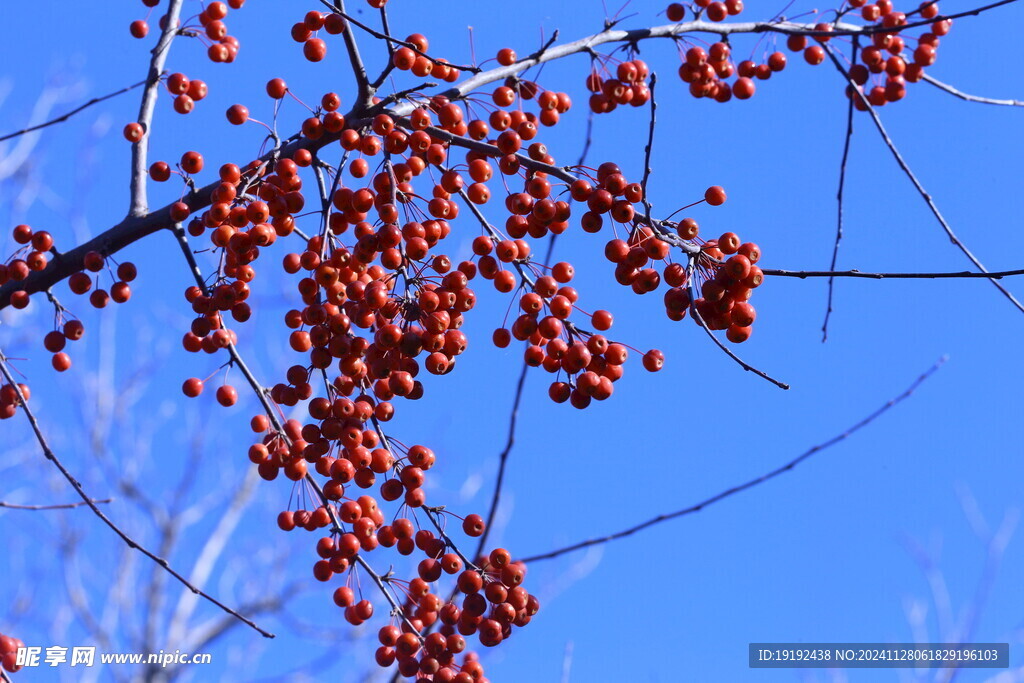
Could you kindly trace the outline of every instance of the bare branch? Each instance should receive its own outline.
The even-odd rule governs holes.
[[[994,105],[1020,107],[1024,107],[1024,102],[1011,99],[996,99],[971,95],[963,92],[924,73],[922,73],[921,79],[930,84],[958,98],[966,101]]]
[[[653,149],[653,144],[656,120],[656,111],[657,107],[655,95],[655,88],[657,81],[657,77],[655,73],[651,73],[649,89],[650,93],[650,115],[649,132],[647,144],[645,148],[644,165],[644,169],[641,184],[641,194],[643,205],[645,209],[645,216],[648,223],[651,221],[651,205],[647,193],[647,185],[652,171],[650,162]]]
[[[858,270],[836,271],[795,271],[772,269],[763,269],[764,275],[799,278],[826,277],[830,278],[843,277],[873,279],[986,279],[994,280],[1017,275],[1024,275],[1024,269],[992,272],[961,271],[955,272],[892,273],[870,272],[863,272]]]
[[[137,122],[143,127],[142,139],[132,144],[132,160],[130,184],[130,203],[129,216],[140,217],[148,212],[148,201],[146,188],[147,176],[148,145],[153,115],[159,92],[160,79],[173,39],[178,33],[179,18],[183,0],[169,0],[168,8],[164,17],[165,27],[153,51]]]
[[[15,389],[19,402],[19,406],[25,413],[45,457],[51,461],[91,510],[132,549],[137,550],[156,563],[194,593],[201,596],[224,611],[247,624],[265,637],[274,638],[273,634],[264,630],[253,622],[211,596],[197,588],[170,566],[169,562],[146,549],[131,538],[105,515],[85,492],[81,485],[64,466],[50,447],[36,418],[18,384],[8,368],[6,357],[0,351],[0,372]]]
[[[848,102],[847,121],[840,167],[839,180],[837,195],[837,228],[832,257],[829,270],[835,270],[841,241],[843,236],[843,221],[844,193],[846,172],[853,131],[854,100],[851,96]],[[828,324],[833,308],[834,278],[829,276],[828,285],[827,308],[822,328],[822,342],[827,341]],[[857,36],[852,39],[852,52],[855,58],[859,51],[859,41]]]
[[[499,457],[498,471],[483,534],[480,536],[475,555],[479,556],[483,551],[491,531],[498,507],[500,502],[507,462],[515,442],[515,437],[521,400],[524,393],[524,388],[529,366],[524,362],[517,382],[511,411],[507,438],[505,446]]]
[[[39,124],[16,131],[0,137],[0,142],[66,121],[76,114],[94,105],[122,94],[126,93],[147,83],[147,81],[141,81],[132,85],[120,89],[102,96],[94,98],[74,109],[58,117]]]
[[[359,102],[356,108],[367,106],[373,93],[370,85],[365,67],[354,35],[351,26],[346,24],[343,36],[350,62],[357,85]],[[352,19],[345,14],[344,0],[333,0],[333,7],[334,11],[344,17],[351,25]]]
[[[63,504],[43,505],[25,505],[10,503],[4,501],[0,501],[0,508],[35,511],[54,510],[72,509],[92,504],[108,504],[114,500],[109,498],[101,500],[95,499],[88,502],[79,502]]]
[[[987,269],[956,235],[938,208],[931,196],[925,189],[902,156],[887,132],[877,112],[860,89],[854,82],[828,43],[823,43],[827,54],[836,68],[843,76],[852,90],[851,97],[858,97],[871,117],[880,135],[901,169],[912,183],[952,243],[983,273],[988,273]],[[1017,309],[1024,313],[1024,306],[1005,288],[993,279],[993,285],[1009,299]]]
[[[725,490],[698,503],[676,511],[658,516],[639,524],[603,537],[591,539],[545,553],[525,558],[521,561],[528,563],[550,559],[584,548],[613,541],[633,534],[660,523],[686,515],[698,512],[711,505],[731,496],[754,487],[791,470],[801,463],[817,453],[845,440],[907,398],[926,380],[946,362],[948,358],[944,356],[920,376],[901,394],[890,400],[878,409],[840,434],[811,448],[787,463],[756,478]]]

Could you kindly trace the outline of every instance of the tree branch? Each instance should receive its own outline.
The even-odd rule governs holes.
[[[138,121],[143,130],[142,139],[132,144],[132,160],[130,184],[130,201],[129,216],[140,217],[148,212],[148,203],[146,187],[148,170],[147,166],[148,145],[153,115],[159,92],[160,79],[173,39],[177,35],[181,7],[184,0],[169,0],[168,8],[164,18],[165,26],[159,40],[153,50],[146,84],[140,106]]]
[[[994,105],[1020,107],[1024,107],[1024,102],[1011,99],[996,99],[971,95],[963,92],[947,84],[940,81],[923,72],[920,79],[958,98],[966,101]]]
[[[649,89],[650,95],[650,118],[648,140],[645,148],[644,165],[644,169],[641,184],[641,192],[642,202],[645,209],[645,218],[649,224],[651,220],[651,212],[652,208],[647,193],[647,186],[652,169],[650,161],[653,149],[653,144],[656,121],[656,112],[657,106],[655,96],[655,88],[657,81],[656,73],[651,73]]]
[[[851,96],[848,103],[847,121],[840,167],[839,180],[837,195],[837,228],[832,257],[829,270],[835,270],[841,241],[843,236],[843,221],[844,193],[846,172],[853,131],[854,100]],[[827,341],[828,324],[833,308],[834,278],[829,276],[828,285],[827,308],[822,328],[822,342]],[[859,50],[859,39],[855,36],[852,41],[852,52],[855,60]]]
[[[789,277],[803,279],[817,277],[826,277],[830,278],[841,277],[875,279],[982,279],[995,280],[1011,276],[1024,275],[1024,269],[992,272],[961,271],[957,272],[898,273],[864,272],[858,270],[836,271],[795,271],[772,269],[763,269],[763,273],[770,276]]]
[[[499,457],[498,471],[484,530],[479,539],[475,556],[480,556],[484,549],[492,528],[501,497],[503,487],[507,461],[514,445],[520,405],[523,394],[529,366],[524,362],[517,382],[511,411],[507,438],[505,446]]]
[[[351,20],[345,13],[344,0],[333,0],[333,8],[335,12],[346,18],[347,24],[343,33],[343,37],[349,57],[351,67],[356,81],[358,92],[358,100],[357,109],[368,106],[373,93],[361,55],[351,27]]]
[[[568,43],[561,44],[525,58],[511,65],[492,69],[475,75],[443,93],[451,99],[461,98],[467,93],[484,85],[507,78],[539,64],[579,53],[592,53],[595,47],[608,43],[635,44],[640,41],[655,38],[675,39],[685,34],[704,33],[722,36],[749,33],[778,33],[786,35],[798,34],[811,37],[816,36],[869,35],[880,32],[892,32],[891,28],[843,23],[832,24],[833,31],[817,31],[814,24],[781,20],[773,21],[720,23],[698,20],[667,25],[626,30],[609,28],[593,35]],[[1018,0],[1003,0],[994,4],[957,14],[941,16],[924,22],[902,26],[901,30],[918,25],[929,25],[938,20],[974,15]]]
[[[698,503],[670,513],[660,515],[642,523],[608,535],[583,541],[548,552],[525,558],[521,561],[528,563],[550,559],[591,546],[605,543],[623,538],[660,523],[686,515],[698,512],[707,507],[738,493],[747,490],[794,469],[798,465],[812,456],[848,438],[861,429],[907,398],[926,380],[946,362],[947,357],[943,356],[935,364],[916,379],[906,390],[842,433],[811,448],[787,463],[756,478],[725,490]]]

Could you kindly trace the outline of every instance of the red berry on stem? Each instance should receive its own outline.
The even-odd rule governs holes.
[[[726,199],[726,194],[724,189],[720,186],[712,186],[707,189],[704,196],[708,204],[712,206],[719,206],[725,203]]]

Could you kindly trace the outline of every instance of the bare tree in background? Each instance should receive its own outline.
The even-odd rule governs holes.
[[[745,481],[650,519],[530,556],[490,544],[513,448],[527,371],[550,373],[549,398],[579,409],[614,398],[615,382],[638,367],[657,373],[666,357],[658,348],[639,352],[610,333],[614,318],[575,289],[573,264],[552,259],[557,237],[571,228],[610,236],[603,249],[617,282],[640,295],[659,291],[669,320],[692,319],[708,353],[722,353],[749,378],[786,390],[789,384],[734,351],[750,337],[757,314],[751,302],[765,278],[827,279],[829,295],[821,334],[826,337],[838,279],[987,279],[1011,309],[1024,310],[1007,283],[1024,269],[990,271],[960,237],[901,153],[878,111],[927,86],[978,104],[1018,108],[1021,102],[966,93],[928,73],[954,21],[993,21],[1009,0],[945,14],[933,0],[897,8],[891,0],[848,0],[832,11],[747,18],[741,0],[670,5],[660,26],[616,14],[592,35],[564,40],[557,31],[527,53],[503,47],[493,58],[456,64],[433,53],[426,36],[392,34],[386,0],[369,0],[373,20],[351,13],[340,0],[314,2],[289,32],[311,63],[342,51],[353,85],[347,93],[321,92],[300,121],[282,113],[282,103],[297,97],[279,77],[266,82],[274,110],[264,123],[241,102],[227,108],[227,123],[257,127],[266,134],[250,160],[208,159],[189,149],[175,163],[150,159],[149,138],[160,133],[158,112],[206,107],[207,83],[173,69],[172,48],[200,46],[212,62],[232,63],[241,47],[228,28],[244,1],[148,0],[154,14],[131,24],[131,34],[154,45],[141,80],[57,114],[69,93],[64,87],[44,90],[25,128],[0,137],[0,187],[29,205],[47,195],[27,164],[49,128],[118,97],[138,96],[138,117],[122,128],[132,150],[124,212],[114,226],[93,235],[84,216],[69,216],[67,232],[15,225],[13,254],[0,268],[0,418],[21,418],[38,448],[8,452],[9,467],[36,467],[45,457],[56,483],[23,500],[1,489],[3,515],[54,515],[53,548],[62,561],[26,560],[19,570],[54,575],[67,598],[54,631],[79,629],[106,650],[205,652],[246,627],[269,639],[268,615],[298,632],[318,630],[289,611],[305,591],[331,598],[353,630],[330,629],[322,659],[334,660],[330,645],[367,635],[358,670],[377,664],[391,677],[464,683],[487,680],[476,646],[496,647],[533,621],[542,604],[525,571],[537,562],[609,543],[706,508],[772,480],[869,425],[912,394],[945,360],[935,363],[901,392],[833,438]],[[832,263],[827,270],[769,269],[758,245],[714,228],[714,213],[686,216],[726,202],[726,189],[713,185],[679,208],[649,194],[653,150],[665,136],[656,121],[673,73],[686,94],[730,106],[766,87],[793,59],[835,71],[837,91],[848,98]],[[417,377],[455,373],[479,293],[491,288],[508,297],[509,314],[491,338],[499,348],[522,342],[523,364],[488,510],[460,511],[428,484],[445,456],[389,425],[404,400],[445,401]],[[895,272],[836,270],[843,229],[847,160],[855,127],[874,131],[969,271]],[[138,269],[117,255],[132,243],[152,239],[172,243],[166,257],[180,262],[185,304],[130,326],[140,363],[123,363],[118,346],[126,331],[109,310],[99,318],[96,348],[82,349],[84,299],[97,310],[129,301]],[[593,116],[614,116],[616,108],[637,107],[648,113],[640,172],[631,174],[625,159],[589,165],[590,118],[580,159],[556,159],[543,140],[582,106]],[[201,360],[181,373],[186,397],[214,393],[218,404],[235,406],[241,386],[260,403],[247,433],[209,429],[217,414],[186,414],[146,383],[178,340]],[[58,373],[80,358],[91,361],[72,397],[79,422],[55,426],[30,390],[46,377],[19,375],[20,348],[37,350],[41,342]],[[276,533],[239,534],[264,479],[293,481],[291,499],[264,498],[281,531],[316,534],[306,545]],[[262,304],[249,283],[268,270],[286,281],[284,325],[246,326]],[[544,76],[544,64],[570,58],[580,61],[590,97],[577,103]],[[152,445],[173,436],[182,460],[178,479],[168,481]],[[768,36],[786,45],[760,59],[741,59],[735,43]],[[164,680],[193,675],[186,667],[147,667],[125,674],[127,679]],[[103,530],[117,546],[104,558],[83,556],[83,537]],[[679,60],[647,64],[639,50],[654,41],[671,42]],[[160,207],[151,204],[150,185],[170,181],[180,187],[180,199]],[[447,237],[472,234],[472,256],[456,264]],[[33,619],[31,586],[14,603],[11,621]],[[974,616],[944,628],[944,637],[970,640]],[[1006,544],[1006,530],[987,536],[990,556]],[[322,672],[320,655],[290,673]],[[252,468],[221,463],[246,451]],[[247,644],[239,665],[260,669]],[[182,538],[201,533],[203,542],[185,545]]]

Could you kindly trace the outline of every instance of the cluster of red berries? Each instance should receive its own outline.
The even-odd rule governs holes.
[[[698,18],[703,14],[709,20],[715,22],[722,22],[729,16],[734,16],[740,14],[744,8],[743,0],[725,0],[724,2],[716,0],[695,0],[693,4],[697,9],[694,17]],[[683,21],[686,15],[686,7],[679,3],[671,3],[666,10],[666,15],[669,20],[677,23]]]
[[[303,53],[306,59],[312,62],[320,62],[326,57],[327,47],[325,40],[316,36],[317,32],[321,30],[330,35],[337,35],[342,33],[347,29],[347,24],[343,17],[334,13],[323,13],[313,10],[306,14],[303,21],[293,25],[291,29],[291,37],[297,42],[303,44]]]
[[[599,114],[613,112],[619,105],[644,106],[650,99],[650,90],[647,82],[650,72],[646,63],[638,58],[630,61],[622,61],[617,64],[613,77],[606,59],[595,63],[586,79],[586,87],[592,94],[588,103],[592,112]]]
[[[6,384],[0,385],[0,419],[8,419],[14,416],[21,401],[18,393],[19,389],[26,401],[30,399],[31,393],[30,388],[25,384],[19,383],[16,387],[10,384]]]
[[[210,61],[217,63],[231,63],[236,59],[240,45],[238,39],[233,36],[229,35],[225,21],[229,9],[240,9],[246,0],[228,0],[224,2],[217,0],[208,4],[196,17],[203,31],[198,35],[209,42],[207,49],[207,55]]]
[[[935,20],[929,30],[916,38],[916,48],[907,56],[907,40],[899,34],[908,21],[908,14],[894,10],[893,0],[879,0],[871,4],[864,0],[850,0],[850,11],[860,8],[862,19],[887,30],[870,32],[872,45],[863,48],[858,56],[860,61],[850,66],[849,75],[874,107],[903,99],[906,94],[906,83],[921,81],[924,68],[935,62],[940,37],[948,33],[952,21],[948,19]],[[786,68],[787,58],[782,51],[773,51],[761,64],[749,58],[736,64],[731,60],[731,48],[727,42],[716,42],[706,51],[700,45],[688,48],[678,74],[688,86],[692,96],[726,102],[733,98],[748,99],[756,93],[756,80],[765,80]],[[821,65],[828,56],[823,45],[831,39],[827,34],[834,30],[833,24],[819,23],[813,27],[814,35],[790,34],[785,44],[790,51],[803,54],[804,61],[811,65]],[[711,21],[722,21],[729,15],[739,14],[744,7],[741,0],[730,2],[695,2]],[[932,0],[925,0],[912,14],[919,14],[922,19],[936,19],[939,15],[938,5]],[[668,7],[667,16],[671,21],[681,22],[686,14],[685,6],[675,3]],[[601,84],[600,78],[593,72],[588,78],[588,85],[594,93]],[[853,101],[857,109],[865,110],[866,106],[859,96]],[[618,86],[619,102],[631,96]],[[852,87],[847,87],[847,97],[855,95]],[[607,84],[603,96],[607,98]],[[735,74],[736,80],[728,81]]]
[[[774,73],[784,70],[787,63],[786,56],[781,52],[772,52],[764,63],[759,64],[751,60],[745,60],[734,65],[731,48],[726,42],[716,42],[706,51],[700,46],[691,47],[686,51],[684,60],[678,71],[681,80],[689,85],[689,91],[692,96],[699,98],[709,98],[721,103],[727,102],[734,97],[742,100],[751,98],[756,90],[755,80],[767,80]],[[735,75],[736,79],[731,83],[725,80]],[[820,61],[807,60],[811,63],[820,63]],[[815,46],[818,51],[822,48]]]
[[[12,232],[16,243],[24,245],[14,252],[6,264],[0,264],[0,286],[11,282],[16,283],[25,281],[32,272],[45,270],[48,263],[46,253],[55,248],[52,236],[48,231],[33,231],[29,225],[17,225]],[[71,367],[71,358],[64,350],[67,342],[80,340],[84,333],[84,324],[78,319],[68,319],[69,311],[54,298],[53,302],[56,310],[54,328],[43,337],[43,345],[52,355],[52,367],[61,373]],[[137,272],[133,263],[123,262],[117,268],[117,279],[108,291],[98,288],[92,291],[90,302],[95,308],[104,308],[110,301],[125,303],[131,296],[129,282],[135,279]],[[69,287],[75,294],[84,294],[93,288],[93,280],[84,270],[71,274],[68,280]],[[88,252],[84,259],[85,270],[97,273],[104,269],[106,262],[102,255],[97,252]],[[10,296],[11,305],[17,309],[24,309],[30,302],[29,291],[17,288]],[[13,410],[14,399],[5,402]]]
[[[23,667],[16,663],[18,650],[25,647],[24,642],[9,635],[0,633],[0,666],[8,672],[13,673],[18,671]]]
[[[935,63],[940,38],[949,32],[952,20],[939,18],[939,8],[935,0],[925,0],[912,14],[918,14],[923,20],[936,19],[928,31],[915,38],[916,46],[908,56],[907,38],[901,35],[901,27],[908,25],[908,14],[894,10],[893,0],[879,0],[871,4],[864,0],[849,0],[850,11],[859,9],[862,19],[887,30],[870,32],[871,45],[863,48],[858,56],[859,62],[850,66],[849,75],[873,107],[903,99],[906,94],[906,84],[921,81],[925,68]],[[708,97],[720,102],[727,102],[734,96],[738,99],[747,99],[755,95],[755,80],[766,80],[787,66],[786,55],[780,51],[773,52],[761,63],[748,59],[735,64],[731,60],[731,47],[723,41],[711,45],[707,52],[699,46],[689,47],[679,71],[680,78],[689,85],[690,93],[696,97]],[[819,22],[813,28],[815,34],[810,41],[806,35],[790,34],[785,44],[791,52],[803,53],[804,61],[811,65],[823,64],[828,54],[822,45],[831,39],[827,34],[834,30],[833,24]],[[723,21],[727,15],[739,14],[743,6],[740,0],[733,2],[696,2],[697,6],[705,8],[706,16],[713,21]],[[671,21],[680,22],[685,16],[685,8],[679,4],[669,5],[667,15]],[[854,100],[855,107],[863,112],[867,107],[858,95]],[[847,97],[854,97],[853,87],[846,87]],[[737,78],[731,84],[726,80],[735,74]]]
[[[461,664],[456,664],[456,657],[465,651],[467,637],[475,635],[483,647],[494,647],[510,636],[513,628],[526,626],[539,609],[538,599],[521,586],[526,568],[520,563],[513,562],[507,550],[499,548],[478,559],[473,567],[466,567],[462,557],[455,553],[439,555],[429,547],[438,543],[422,530],[413,533],[413,526],[409,519],[399,519],[391,526],[399,544],[404,542],[425,550],[429,557],[418,564],[418,577],[398,585],[407,595],[403,610],[410,616],[410,624],[384,626],[378,633],[380,645],[375,654],[378,665],[388,666],[397,661],[400,674],[407,676],[433,676],[432,680],[465,683],[485,681],[483,668],[474,652],[465,652]],[[463,597],[459,603],[445,600],[430,590],[431,582],[437,581],[444,574],[456,576],[456,589]],[[410,631],[438,624],[438,630],[421,639]]]
[[[33,231],[29,225],[16,225],[12,232],[15,243],[21,245],[5,262],[0,262],[0,286],[13,282],[21,282],[27,279],[31,273],[44,270],[48,263],[47,253],[54,248],[53,236],[48,231]],[[28,292],[17,290],[11,296],[11,305],[18,309],[24,309],[29,303]]]
[[[65,320],[61,326],[60,319],[67,312],[63,309],[59,309],[57,328],[47,333],[44,337],[43,343],[46,350],[53,354],[51,361],[52,367],[60,373],[70,369],[72,363],[70,355],[63,350],[67,342],[80,340],[84,334],[84,325],[80,320],[76,319]]]
[[[124,303],[128,301],[131,295],[131,289],[129,283],[137,277],[137,270],[134,264],[130,262],[123,262],[116,267],[116,278],[109,290],[97,287],[93,290],[94,282],[93,277],[88,273],[100,273],[107,268],[106,260],[99,252],[91,251],[86,253],[83,260],[85,270],[72,274],[68,279],[69,287],[74,294],[83,295],[90,292],[90,304],[96,308],[104,308],[112,301],[116,303]]]
[[[199,27],[193,28],[187,22],[179,30],[185,35],[199,38],[208,44],[207,55],[211,61],[221,63],[232,63],[237,56],[240,44],[237,38],[228,34],[225,20],[229,9],[240,9],[246,0],[228,0],[224,2],[216,0],[208,4],[195,18],[199,21]],[[129,29],[132,36],[139,39],[145,38],[149,32],[148,21],[139,19],[132,22]],[[146,7],[153,8],[159,4],[159,0],[141,0]],[[162,32],[166,27],[166,14],[160,18],[159,26]]]
[[[288,405],[312,397],[307,408],[314,421],[303,426],[289,420],[282,434],[270,431],[266,417],[254,418],[252,428],[266,435],[248,453],[265,479],[275,479],[281,471],[294,482],[307,477],[309,464],[329,480],[322,489],[332,508],[283,512],[277,521],[282,528],[323,529],[337,519],[353,528],[317,546],[321,556],[313,571],[322,581],[347,569],[356,553],[397,544],[400,554],[413,552],[400,531],[385,526],[374,499],[366,494],[344,502],[346,485],[368,489],[384,474],[379,496],[415,509],[424,506],[424,472],[435,463],[432,451],[417,445],[395,457],[374,426],[391,418],[393,396],[420,397],[424,387],[414,378],[420,367],[415,358],[425,352],[424,368],[437,375],[449,371],[467,343],[460,330],[462,314],[472,308],[476,297],[466,284],[477,269],[469,261],[455,271],[443,254],[428,258],[428,251],[450,233],[447,221],[430,219],[397,227],[397,193],[413,194],[407,183],[427,166],[423,157],[410,157],[405,164],[392,164],[374,177],[373,188],[339,188],[331,199],[334,211],[327,222],[330,234],[311,237],[303,254],[287,254],[282,265],[288,274],[307,273],[297,286],[306,307],[285,314],[291,348],[308,355],[309,365],[294,365],[270,392],[276,402]],[[227,341],[220,315],[229,310],[238,320],[260,250],[295,229],[293,215],[304,207],[298,162],[285,158],[273,166],[223,167],[210,209],[188,224],[192,236],[208,233],[215,248],[225,250],[224,278],[206,295],[193,286],[186,294],[198,316],[186,338],[186,348],[217,350],[216,335]],[[490,620],[469,596],[462,628],[470,634],[478,625],[482,642],[496,644],[516,620],[523,625],[537,605],[519,590]],[[446,670],[454,654],[425,639],[420,660],[408,645],[378,656],[407,669],[414,660],[419,671]],[[334,593],[348,620],[356,624],[372,616],[372,602],[350,600],[347,586]],[[433,563],[452,554],[445,543],[421,528],[415,541]],[[381,149],[380,139],[348,129],[341,144],[373,155]],[[327,389],[329,397],[313,397],[311,370],[325,370],[336,365],[341,372]],[[437,600],[423,595],[409,614],[432,623],[439,617],[428,609]],[[310,137],[334,132],[329,110],[319,124],[302,126]],[[193,377],[182,387],[187,395],[199,395],[203,382]],[[336,236],[347,233],[351,226],[357,242],[350,248],[336,243]],[[384,136],[394,131],[394,124],[377,119],[373,131]],[[414,289],[397,294],[398,269]],[[482,534],[482,521],[471,515],[465,528]],[[370,211],[390,221],[375,229],[368,221]],[[284,96],[284,83],[270,82],[268,90],[272,96]],[[396,147],[396,135],[383,145],[390,155],[406,151]],[[374,330],[369,338],[353,333],[360,329]],[[506,591],[517,588],[513,570]],[[452,604],[444,613],[458,615],[460,608]],[[373,397],[361,392],[352,401],[351,394],[372,388]],[[432,209],[447,214],[454,204]],[[243,183],[251,192],[238,192]],[[411,259],[419,261],[413,274]]]
[[[396,69],[410,72],[417,77],[425,77],[429,76],[448,82],[455,82],[462,73],[459,69],[450,65],[447,60],[439,58],[432,58],[426,55],[429,45],[427,38],[421,34],[416,33],[408,36],[404,41],[405,45],[397,48],[392,55],[392,62]]]
[[[763,283],[764,276],[757,264],[761,254],[759,247],[753,243],[742,243],[735,233],[727,232],[717,239],[704,242],[695,272],[696,278],[686,283],[686,289],[679,287],[667,291],[665,297],[666,310],[670,318],[681,319],[691,304],[710,330],[726,330],[726,338],[733,343],[742,343],[750,337],[757,312],[749,302],[754,290]],[[697,297],[697,282],[701,293]]]
[[[236,59],[240,44],[237,38],[228,34],[225,20],[230,9],[240,9],[246,0],[216,0],[207,5],[195,18],[199,23],[195,27],[187,22],[179,29],[183,35],[200,38],[207,46],[207,56],[211,61],[219,63],[231,63]],[[188,114],[194,109],[195,103],[207,97],[208,87],[204,81],[190,78],[183,73],[172,73],[165,80],[166,89],[173,97],[173,109],[180,114]],[[124,126],[123,135],[129,142],[137,143],[144,137],[145,132],[141,124],[133,122]],[[149,28],[147,21],[142,19],[131,22],[130,31],[133,36],[140,39],[148,36]],[[160,0],[143,0],[143,4],[150,8],[157,6]],[[160,29],[164,30],[167,19],[166,15],[160,18]]]
[[[873,24],[890,30],[871,33],[871,45],[863,48],[859,55],[860,62],[849,66],[849,76],[871,105],[877,107],[903,99],[906,94],[906,84],[919,82],[924,77],[924,69],[935,63],[941,36],[948,34],[952,23],[952,19],[939,19],[939,6],[933,1],[922,2],[916,12],[922,20],[934,20],[925,32],[915,38],[901,35],[902,29],[909,21],[908,14],[894,10],[892,0],[882,0],[869,4],[864,0],[850,0],[850,6],[861,10],[862,17]],[[851,86],[846,88],[847,97],[853,97],[854,107],[863,112],[867,108],[860,96],[856,96]],[[916,47],[911,48],[910,41],[916,41]]]
[[[190,79],[179,71],[169,75],[165,83],[167,91],[174,96],[173,107],[179,114],[187,114],[194,109],[195,103],[205,98],[208,92],[205,82],[198,79]]]

